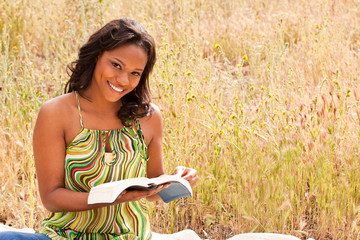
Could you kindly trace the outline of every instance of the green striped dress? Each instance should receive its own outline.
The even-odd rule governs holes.
[[[137,177],[146,177],[146,166],[148,158],[147,149],[138,119],[135,124],[136,129],[125,127],[119,129],[106,131],[89,129],[83,127],[81,112],[77,93],[75,92],[80,118],[81,129],[73,141],[66,147],[65,170],[65,188],[75,191],[82,192],[88,192],[93,187],[102,183]],[[40,233],[46,234],[50,239],[77,239],[88,240],[105,239],[120,240],[151,239],[151,233],[146,200],[142,199],[143,200],[124,203],[85,211],[75,212],[58,212],[52,213],[43,221]],[[105,149],[106,139],[109,134],[112,153],[105,153]]]

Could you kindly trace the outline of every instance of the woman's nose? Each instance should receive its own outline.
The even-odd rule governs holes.
[[[121,85],[125,85],[129,83],[129,79],[128,74],[124,71],[123,71],[116,76],[116,81]]]

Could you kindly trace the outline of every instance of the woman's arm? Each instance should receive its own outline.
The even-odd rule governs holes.
[[[154,112],[152,116],[146,119],[141,122],[143,130],[145,137],[148,141],[148,145],[149,159],[147,163],[147,177],[152,178],[157,177],[164,174],[162,155],[162,151],[163,147],[162,145],[163,131],[162,119],[160,110],[157,106],[153,104]],[[193,169],[180,166],[175,169],[173,174],[177,174],[190,182],[191,186],[194,186],[198,179],[197,172]],[[146,198],[150,201],[155,201],[160,200],[159,194],[154,194]],[[167,188],[168,184],[162,186],[160,190],[163,188]]]
[[[41,199],[44,205],[48,210],[53,212],[62,211],[74,211],[85,210],[90,207],[87,204],[88,193],[70,191],[64,188],[65,136],[65,131],[64,124],[66,120],[71,114],[64,112],[63,99],[56,98],[44,104],[40,109],[34,130],[33,139],[33,148],[38,182]]]
[[[143,121],[142,126],[144,135],[147,142],[149,158],[147,164],[147,177],[152,178],[157,177],[164,174],[162,155],[163,145],[162,146],[163,136],[163,127],[162,118],[160,110],[156,105],[152,104],[154,111],[152,115],[148,118]]]
[[[146,142],[148,150],[149,158],[147,162],[147,177],[152,178],[157,177],[164,174],[163,164],[162,157],[162,132],[163,130],[161,113],[158,107],[154,104],[151,104],[154,110],[153,114],[149,117],[147,117],[140,119],[140,122]],[[147,200],[151,201],[155,201],[160,200],[160,197],[154,193],[147,197]],[[161,189],[169,185],[161,185]]]

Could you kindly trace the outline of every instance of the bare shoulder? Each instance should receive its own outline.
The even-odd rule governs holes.
[[[153,138],[160,137],[162,136],[162,117],[160,108],[156,105],[152,103],[151,102],[151,106],[153,110],[153,113],[149,116],[144,117],[140,119],[139,119],[142,130],[147,144],[150,144]]]
[[[38,116],[38,120],[36,121],[45,122],[43,121],[50,122],[58,126],[60,125],[67,124],[76,109],[76,101],[74,101],[75,97],[73,93],[69,93],[54,98],[44,103],[40,109]]]
[[[141,125],[150,125],[154,124],[159,123],[162,121],[161,111],[159,107],[153,103],[150,104],[150,105],[152,109],[152,114],[148,116],[143,117],[139,119]]]
[[[150,119],[153,121],[160,121],[162,120],[161,111],[159,107],[153,103],[151,103],[151,106],[153,110],[152,116],[151,114]]]
[[[53,113],[57,113],[57,112],[67,108],[70,105],[72,105],[73,99],[74,98],[73,93],[68,93],[54,98],[49,100],[43,104],[40,110],[40,112],[43,112],[48,113],[46,112]]]

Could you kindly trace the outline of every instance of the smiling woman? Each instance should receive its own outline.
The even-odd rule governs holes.
[[[138,177],[154,178],[164,174],[162,155],[162,120],[160,111],[150,100],[148,79],[155,63],[155,45],[153,39],[142,27],[132,20],[122,19],[112,21],[93,34],[85,45],[80,49],[79,58],[68,67],[71,73],[70,78],[65,87],[65,94],[49,101],[41,107],[34,130],[33,147],[40,195],[43,204],[50,212],[49,216],[43,220],[39,234],[0,233],[0,239],[150,239],[152,235],[149,219],[146,199],[152,201],[160,199],[157,193],[169,185],[165,184],[154,190],[127,190],[122,192],[113,203],[88,205],[88,196],[91,188],[103,183]],[[197,182],[198,178],[195,170],[179,166],[173,173],[181,176],[193,186]]]
[[[65,89],[67,93],[75,91],[82,92],[82,90],[87,89],[95,76],[99,78],[97,72],[102,72],[106,74],[110,74],[118,80],[119,75],[123,76],[126,71],[130,75],[129,80],[133,80],[136,76],[138,80],[135,89],[124,94],[120,101],[122,105],[117,114],[125,126],[128,119],[140,118],[149,115],[152,110],[149,104],[150,100],[149,85],[148,79],[156,60],[155,44],[153,38],[138,24],[134,21],[124,19],[119,21],[115,20],[110,22],[91,36],[86,44],[80,48],[79,58],[67,67],[72,73]],[[120,84],[109,81],[114,89]],[[115,71],[115,69],[108,68],[110,64],[120,71]],[[107,72],[111,70],[115,72]]]

